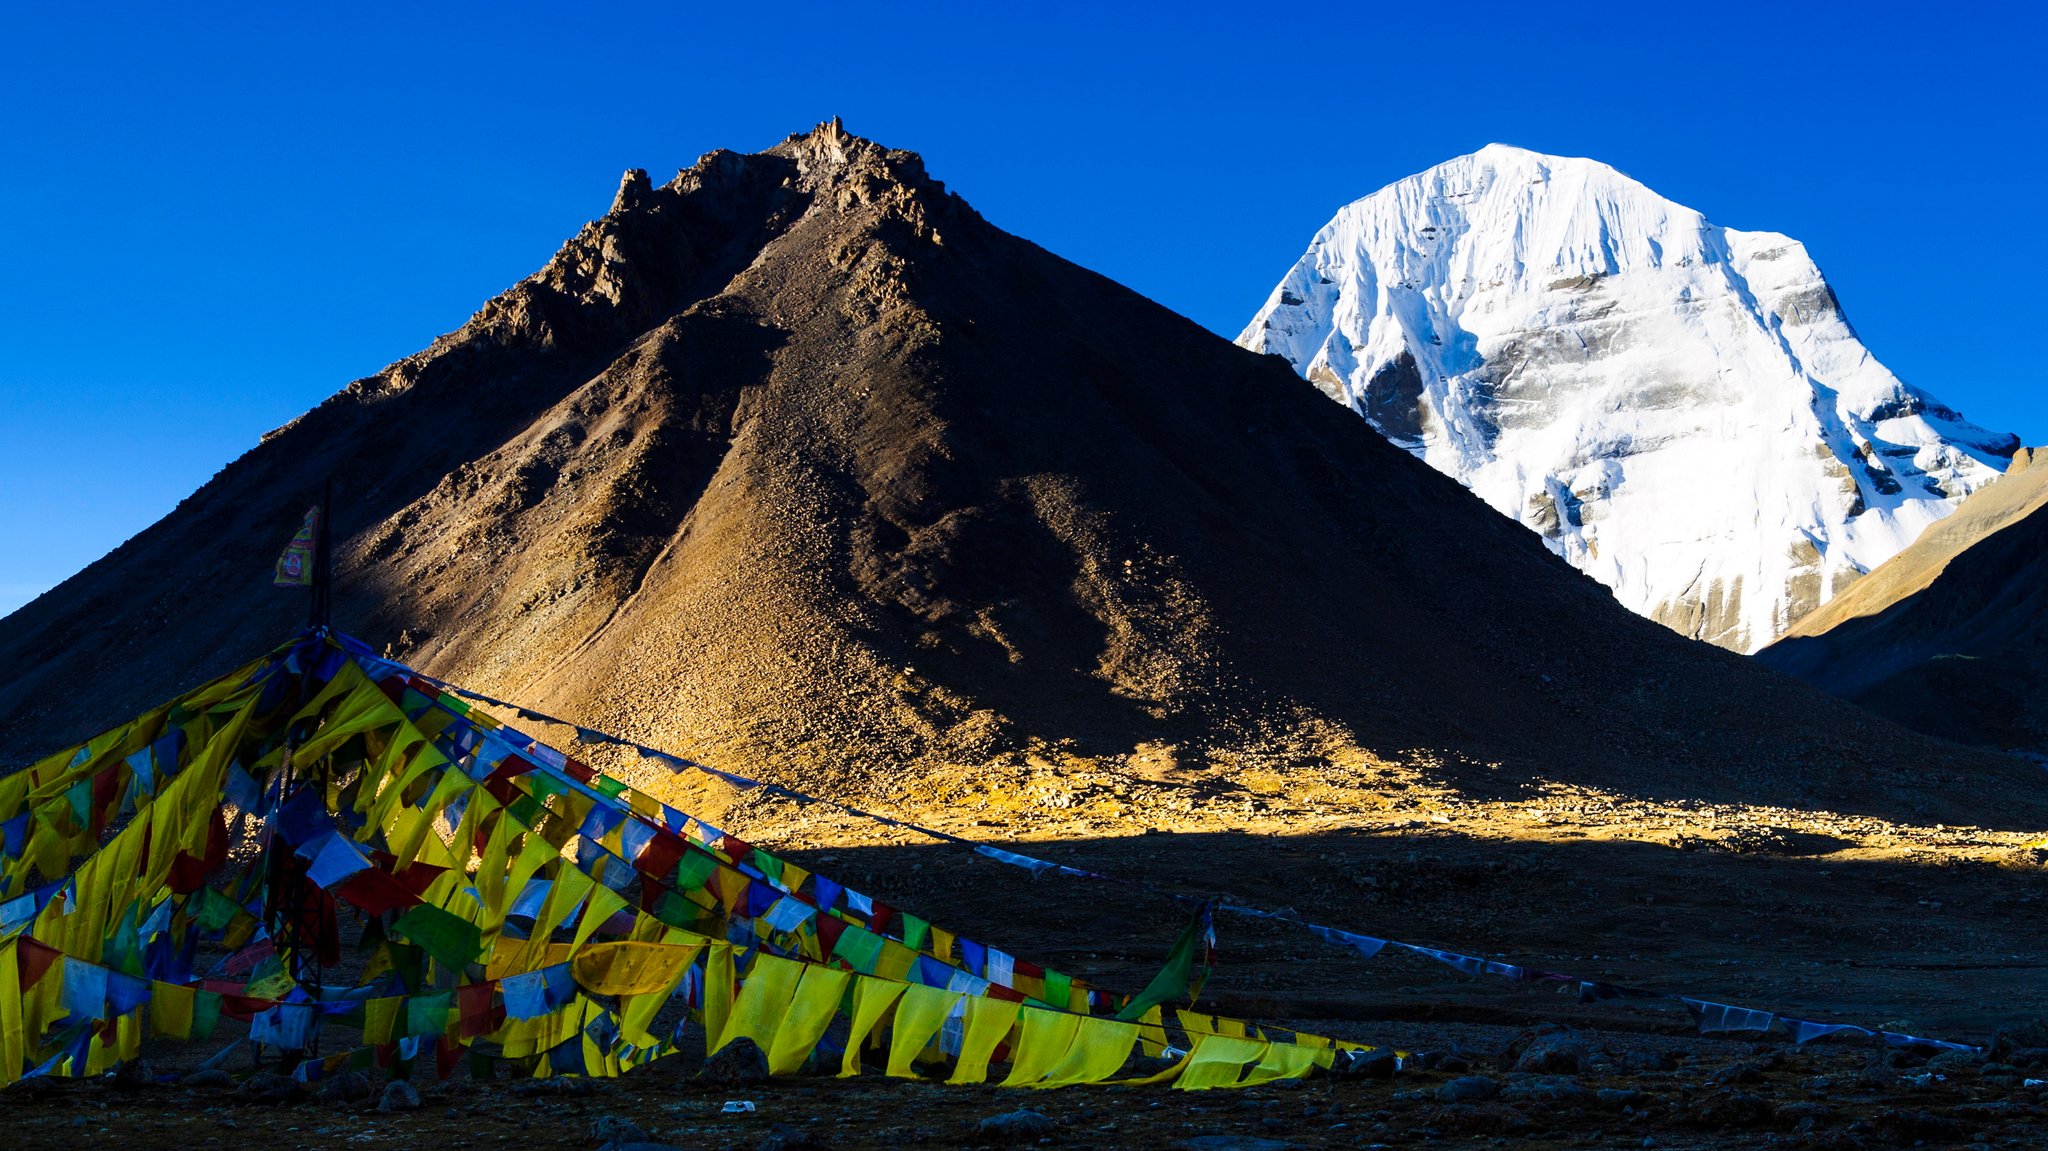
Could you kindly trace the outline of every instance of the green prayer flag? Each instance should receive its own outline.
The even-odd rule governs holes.
[[[693,931],[705,914],[702,910],[688,900],[672,892],[660,895],[653,912],[656,919],[669,926]]]
[[[506,809],[514,821],[527,828],[532,828],[546,812],[544,801],[531,795],[522,795]]]
[[[222,999],[219,993],[197,989],[194,993],[193,1016],[191,1039],[203,1041],[210,1039],[218,1022]]]
[[[453,992],[444,992],[432,995],[412,997],[406,1000],[405,1034],[409,1036],[439,1036],[447,1032],[450,1012],[453,1004]]]
[[[884,940],[882,936],[856,925],[849,924],[842,933],[834,949],[834,954],[846,960],[855,970],[868,975],[874,974],[883,949]]]
[[[678,865],[676,876],[676,886],[681,890],[697,890],[702,888],[717,868],[718,862],[713,856],[698,850],[685,851]]]
[[[422,988],[424,981],[424,951],[419,945],[398,943],[386,940],[381,946],[392,971],[407,990]]]
[[[929,939],[929,922],[913,915],[902,913],[900,917],[902,921],[902,942],[909,948],[915,951],[923,951]]]
[[[1043,1001],[1060,1010],[1070,1010],[1072,980],[1070,975],[1047,969],[1044,977],[1045,989]]]
[[[483,949],[481,930],[475,925],[442,909],[421,903],[409,909],[392,923],[392,928],[446,967],[459,971],[477,960]]]
[[[1198,987],[1200,980],[1195,975],[1197,954],[1207,934],[1209,918],[1205,909],[1193,919],[1176,940],[1164,966],[1143,991],[1133,998],[1115,1018],[1125,1021],[1135,1021],[1156,1005],[1189,996],[1191,984]],[[1206,966],[1202,969],[1201,978],[1206,978]]]
[[[217,932],[225,929],[243,909],[231,898],[212,888],[201,888],[199,908],[192,913],[197,923],[208,932]]]
[[[81,828],[90,827],[92,780],[87,778],[80,780],[65,790],[64,795],[75,824]]]
[[[142,953],[142,944],[138,927],[139,901],[124,909],[118,921],[109,931],[101,955],[101,964],[139,978],[145,974]]]
[[[286,971],[282,958],[274,953],[258,961],[252,969],[243,994],[257,998],[277,998],[287,994],[295,984]]]

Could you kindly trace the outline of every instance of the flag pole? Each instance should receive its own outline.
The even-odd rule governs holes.
[[[329,628],[331,620],[331,563],[330,554],[333,499],[333,483],[331,474],[325,479],[317,526],[317,537],[314,549],[314,568],[309,620],[309,627],[318,630]]]
[[[308,920],[314,921],[316,933],[325,907],[318,890],[291,857],[273,842],[267,846],[272,908],[270,928],[291,980],[318,1001],[322,996],[324,969],[318,940],[308,940]],[[314,532],[308,628],[321,634],[328,630],[331,617],[331,524],[334,482],[330,473],[324,481]],[[293,732],[283,763],[279,789],[280,804],[291,799],[300,788],[309,784],[296,769],[295,759],[300,733]],[[320,1016],[316,1014],[305,1051],[296,1056],[282,1054],[280,1067],[289,1073],[302,1059],[319,1057]]]

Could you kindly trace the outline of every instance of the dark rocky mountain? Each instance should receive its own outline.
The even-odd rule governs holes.
[[[1759,659],[1915,729],[1963,742],[2048,753],[2048,463],[2039,449],[2018,452],[2007,474],[1966,500],[1953,515],[1931,528],[1915,543],[1792,629],[1788,636],[1759,654]]]
[[[453,334],[341,391],[231,464],[163,520],[0,624],[0,754],[19,761],[111,723],[276,643],[300,625],[302,596],[268,587],[271,562],[327,476],[335,479],[338,625],[438,675],[712,761],[857,793],[931,765],[1037,754],[1113,757],[1167,745],[1186,760],[1247,751],[1296,761],[1349,748],[1426,763],[1469,788],[1511,791],[1536,776],[1642,793],[1800,803],[1964,821],[2048,816],[2016,764],[1911,735],[1808,687],[1634,617],[1519,528],[1301,382],[1282,359],[1250,353],[1122,287],[996,228],[926,174],[918,157],[845,134],[835,121],[758,154],[712,153],[661,187],[628,172],[609,211]]]

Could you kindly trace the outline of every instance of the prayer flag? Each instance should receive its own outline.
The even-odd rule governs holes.
[[[392,923],[391,927],[445,966],[458,971],[475,962],[483,951],[481,932],[477,926],[447,911],[422,903],[407,910]]]
[[[1210,934],[1210,916],[1208,907],[1204,907],[1180,934],[1161,970],[1141,993],[1131,999],[1115,1018],[1134,1022],[1153,1006],[1184,997],[1191,999],[1199,993],[1200,984],[1207,978],[1207,963],[1203,963],[1198,974],[1196,968],[1198,952],[1204,949]]]
[[[309,587],[314,583],[315,554],[321,508],[317,505],[308,510],[301,526],[277,561],[273,582],[275,586],[298,587]]]

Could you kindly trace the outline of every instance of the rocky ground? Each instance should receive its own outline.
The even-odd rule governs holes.
[[[1640,798],[1548,780],[1512,788],[1436,763],[1276,750],[1270,759],[1201,757],[1163,746],[1112,761],[1050,755],[931,774],[872,806],[952,832],[1167,889],[1284,908],[1338,927],[1711,1000],[1986,1045],[1987,1055],[1923,1055],[1856,1042],[1793,1047],[1784,1038],[1702,1036],[1675,1002],[1584,1003],[1543,986],[1472,977],[1392,949],[1368,961],[1264,920],[1224,915],[1203,1008],[1419,1053],[1401,1073],[1192,1094],[1161,1088],[1090,1087],[1041,1092],[892,1081],[876,1076],[710,1085],[686,1055],[608,1082],[419,1081],[384,1110],[380,1083],[354,1082],[306,1096],[238,1061],[231,1076],[181,1082],[207,1050],[166,1047],[148,1052],[156,1078],[20,1085],[0,1094],[0,1106],[25,1146],[89,1137],[106,1146],[592,1147],[636,1140],[681,1148],[1176,1147],[1207,1151],[1414,1145],[1872,1147],[2033,1146],[2043,1137],[2040,1079],[2048,1079],[2048,1032],[2025,1024],[2048,1016],[2048,987],[2034,929],[2047,849],[2036,831],[1913,824],[1860,813]],[[1120,990],[1149,979],[1183,919],[1166,896],[1127,884],[1043,878],[832,810],[644,773],[638,781],[772,850],[973,937]],[[1023,1108],[1044,1116],[1003,1133],[983,1123]],[[1524,1059],[1534,1039],[1560,1058]]]
[[[377,1088],[359,1077],[337,1078],[315,1093],[297,1093],[275,1076],[147,1084],[113,1079],[10,1090],[0,1101],[16,1145],[209,1148],[242,1147],[622,1148],[634,1146],[781,1151],[878,1148],[1047,1146],[1066,1149],[1157,1147],[1226,1151],[1409,1146],[1862,1148],[2035,1146],[2040,1144],[2048,1050],[2017,1046],[2048,1037],[2040,1028],[2008,1034],[1993,1058],[1949,1053],[1930,1060],[1905,1052],[1843,1047],[1788,1049],[1784,1045],[1562,1029],[1413,1024],[1343,1029],[1357,1036],[1432,1047],[1415,1071],[1370,1066],[1367,1077],[1284,1082],[1257,1088],[1190,1093],[1151,1087],[1073,1088],[1046,1092],[861,1078],[709,1084],[681,1057],[615,1081],[425,1083]]]
[[[948,832],[1167,890],[1287,910],[1331,926],[1603,981],[1632,984],[1783,1013],[1979,1043],[2016,1018],[2048,1017],[2048,969],[2035,936],[2048,847],[2039,829],[1921,824],[1851,811],[1647,798],[1564,782],[1499,783],[1481,769],[1352,753],[1198,759],[1162,746],[1141,756],[1105,761],[1054,756],[933,773],[872,806]],[[1143,986],[1185,915],[1172,901],[1137,887],[1050,877],[1042,880],[920,836],[833,812],[674,779],[640,781],[809,867],[947,926],[1115,988]],[[1686,1030],[1684,1011],[1640,1005],[1586,1007],[1529,985],[1470,977],[1392,949],[1365,961],[1285,925],[1219,914],[1217,962],[1206,1005],[1255,1018],[1472,1021],[1524,1026],[1559,1017],[1586,1026]],[[1967,789],[1967,781],[1929,778],[1925,786]]]

